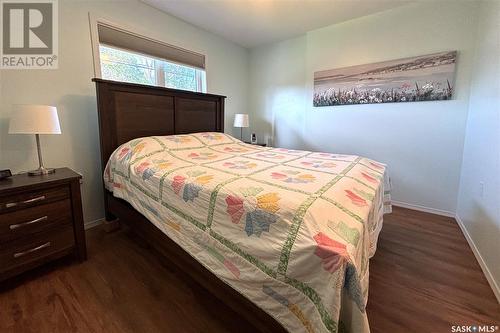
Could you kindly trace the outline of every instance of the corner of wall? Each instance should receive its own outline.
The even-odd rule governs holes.
[[[485,55],[494,52],[499,53],[498,39],[500,35],[497,30],[500,17],[500,5],[494,2],[486,1],[479,1],[475,17],[475,33],[474,54],[472,67],[471,82],[469,89],[468,108],[460,173],[459,185],[456,204],[456,214],[455,218],[463,233],[497,299],[500,304],[500,277],[494,261],[498,259],[497,254],[500,249],[491,234],[491,230],[500,230],[500,208],[497,208],[496,213],[491,219],[492,223],[488,224],[488,217],[476,209],[474,205],[479,206],[482,210],[495,211],[495,206],[500,198],[500,188],[495,192],[495,179],[491,172],[491,168],[498,168],[500,160],[500,151],[498,152],[497,163],[494,158],[489,158],[499,145],[492,142],[493,147],[482,147],[487,137],[479,137],[490,134],[489,141],[495,141],[495,126],[488,117],[488,110],[491,105],[483,101],[492,97],[498,101],[498,92],[491,86],[493,77],[498,78],[498,58],[496,58],[497,63],[484,62]],[[478,189],[478,182],[490,186],[490,196],[488,200],[482,199],[484,188]],[[489,66],[497,67],[497,74],[492,73]],[[498,174],[500,170],[492,169],[498,183]],[[496,117],[498,121],[496,132],[500,127],[500,117]],[[491,47],[496,40],[496,49]]]

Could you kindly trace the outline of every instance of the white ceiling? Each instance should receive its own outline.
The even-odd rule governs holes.
[[[141,1],[199,27],[219,35],[248,48],[285,39],[303,34],[308,31],[386,10],[409,3],[409,0],[141,0]]]

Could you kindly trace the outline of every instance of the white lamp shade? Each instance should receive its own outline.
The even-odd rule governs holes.
[[[248,114],[235,114],[234,123],[234,127],[245,127],[243,128],[249,127],[249,119]]]
[[[61,134],[60,124],[56,107],[52,106],[38,105],[14,105],[9,125],[9,134]]]

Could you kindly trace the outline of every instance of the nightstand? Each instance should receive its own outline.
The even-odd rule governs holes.
[[[86,248],[81,199],[80,186],[81,175],[67,168],[59,168],[52,174],[40,176],[29,176],[25,174],[16,175],[0,181],[0,281],[55,259],[74,253],[82,261],[86,259]]]
[[[261,146],[263,147],[265,147],[268,145],[265,143],[257,143],[252,145],[256,145]],[[247,144],[253,144],[250,142],[243,142]]]

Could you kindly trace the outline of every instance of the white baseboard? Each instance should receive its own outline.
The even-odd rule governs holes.
[[[470,235],[467,230],[463,222],[460,217],[456,214],[455,218],[466,239],[480,266],[498,301],[500,304],[500,289],[489,269]]]
[[[410,209],[425,212],[443,216],[451,217],[453,218],[455,217],[455,213],[443,210],[432,208],[427,207],[413,204],[406,203],[404,202],[391,200],[391,204],[394,206]]]
[[[103,223],[105,219],[104,218],[100,218],[102,219],[99,219],[85,223],[84,225],[84,229],[87,230],[95,227]]]

